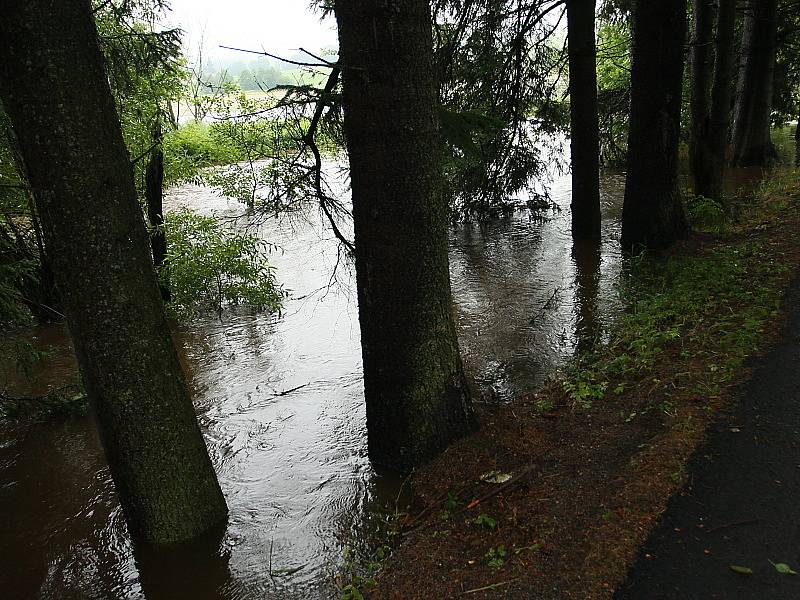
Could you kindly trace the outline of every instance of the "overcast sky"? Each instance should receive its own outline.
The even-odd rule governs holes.
[[[310,0],[171,0],[172,11],[168,18],[169,25],[181,27],[185,32],[184,40],[185,50],[190,57],[194,56],[201,40],[204,44],[206,56],[229,60],[247,59],[247,55],[219,49],[219,45],[224,45],[257,50],[263,49],[274,54],[280,54],[301,47],[317,52],[321,49],[334,49],[338,46],[335,25],[332,16],[320,23],[320,15],[309,8]]]

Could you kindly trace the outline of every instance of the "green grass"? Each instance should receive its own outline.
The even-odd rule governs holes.
[[[587,408],[611,395],[623,394],[633,386],[656,388],[665,383],[658,380],[665,365],[684,371],[674,395],[682,393],[709,398],[715,397],[738,373],[743,361],[759,347],[765,328],[777,317],[790,266],[777,240],[763,232],[765,228],[780,221],[783,211],[797,209],[797,200],[791,196],[800,190],[797,174],[788,174],[764,183],[757,191],[737,223],[720,221],[717,214],[712,229],[725,235],[696,252],[671,254],[665,257],[645,255],[630,261],[624,274],[620,292],[627,305],[627,310],[612,328],[609,341],[578,360],[569,368],[562,382],[563,390],[574,405]],[[659,407],[668,414],[674,407],[662,397]]]

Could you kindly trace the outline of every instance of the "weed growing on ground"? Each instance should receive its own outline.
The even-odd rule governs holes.
[[[757,345],[765,325],[778,311],[783,280],[788,268],[786,259],[767,240],[741,234],[742,226],[730,229],[730,240],[698,255],[643,256],[630,261],[623,279],[621,294],[629,308],[616,324],[607,343],[575,361],[567,371],[561,386],[575,407],[588,408],[595,402],[605,398],[610,390],[620,395],[632,381],[649,384],[651,391],[665,384],[654,376],[661,361],[682,360],[687,367],[680,385],[692,387],[698,396],[712,398],[735,376],[744,359]],[[741,221],[752,231],[754,220],[789,208],[793,200],[781,197],[781,191],[794,189],[797,183],[795,174],[788,181],[778,178],[757,193],[764,201],[738,214]],[[661,398],[658,402],[624,417],[628,422],[642,412],[657,409],[669,416],[675,412],[671,400]]]

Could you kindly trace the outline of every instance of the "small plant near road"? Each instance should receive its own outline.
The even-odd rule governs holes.
[[[490,548],[486,554],[487,562],[488,566],[495,568],[499,568],[503,566],[507,558],[508,553],[504,545],[499,545],[499,546]]]
[[[484,513],[482,513],[472,520],[473,524],[492,530],[496,529],[498,524],[496,520],[490,516]]]

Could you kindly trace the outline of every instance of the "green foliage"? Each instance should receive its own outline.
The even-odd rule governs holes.
[[[550,177],[553,157],[560,156],[561,135],[568,127],[568,106],[564,99],[564,40],[557,25],[563,10],[562,4],[549,1],[523,7],[510,0],[480,0],[468,3],[452,0],[440,0],[433,3],[435,26],[434,38],[443,113],[443,132],[447,143],[444,166],[445,190],[456,216],[484,218],[520,205],[518,197],[524,193],[534,195],[541,190],[536,186]]]
[[[165,135],[163,144],[165,176],[165,184],[177,183],[197,179],[201,170],[209,166],[227,164],[239,159],[235,149],[218,136],[212,134],[212,126],[205,123],[190,122],[180,127],[170,131]]]
[[[310,122],[301,107],[314,105],[319,97],[320,90],[306,86],[285,86],[283,98],[273,95],[249,95],[236,88],[230,88],[213,99],[209,108],[216,120],[209,125],[196,125],[186,131],[192,136],[177,138],[180,143],[167,146],[173,158],[167,158],[168,164],[176,164],[172,171],[183,172],[183,179],[191,178],[196,170],[210,164],[218,167],[199,171],[196,178],[227,196],[236,199],[259,212],[275,215],[297,209],[304,200],[317,197],[312,153],[305,141]],[[337,121],[337,111],[327,110],[314,139],[321,152],[335,152],[341,147],[330,121]]]
[[[80,385],[74,384],[51,389],[45,396],[30,398],[18,398],[5,395],[0,392],[0,420],[17,420],[24,419],[30,421],[43,422],[85,416],[88,411],[88,398]]]
[[[203,216],[185,209],[166,214],[164,227],[168,248],[167,259],[159,274],[163,284],[170,289],[172,297],[169,309],[178,317],[185,318],[210,311],[221,312],[225,306],[246,305],[257,310],[275,311],[280,309],[285,293],[276,283],[273,268],[268,265],[267,258],[268,244],[256,236],[225,226],[212,217]]]
[[[719,232],[726,226],[728,219],[722,204],[712,199],[701,196],[694,196],[687,201],[686,206],[688,215],[693,228],[697,230]]]
[[[134,160],[145,156],[154,143],[153,130],[157,122],[174,124],[171,106],[172,101],[180,96],[187,77],[181,46],[181,31],[176,29],[161,29],[158,24],[168,5],[160,0],[128,0],[120,3],[95,0],[95,18],[118,114],[122,125],[123,136],[130,155]],[[137,160],[135,164],[137,187],[143,189],[146,160]]]
[[[627,141],[630,94],[630,62],[631,34],[628,20],[618,18],[617,13],[612,12],[610,17],[601,21],[598,30],[597,46],[598,50],[597,65],[600,148],[601,158],[604,164],[613,166],[625,164],[627,156]]]
[[[23,291],[30,280],[35,279],[37,263],[33,260],[16,258],[14,249],[0,238],[0,327],[5,326],[30,323],[31,315],[24,302]]]
[[[499,545],[499,546],[490,548],[486,554],[487,562],[488,566],[495,568],[501,568],[507,559],[508,553],[504,545]]]
[[[573,364],[567,373],[562,386],[575,403],[587,407],[604,396],[609,386],[616,393],[623,393],[636,385],[646,386],[644,393],[665,384],[657,378],[659,365],[665,361],[679,360],[694,368],[682,384],[691,387],[698,396],[715,396],[735,375],[745,357],[758,345],[765,325],[777,312],[787,270],[786,261],[770,242],[751,235],[712,248],[700,255],[672,255],[666,258],[644,255],[631,261],[623,278],[621,296],[627,300],[628,308],[612,329],[609,341]],[[737,216],[738,223],[725,222],[721,225],[732,230],[762,231],[765,222],[779,222],[787,211],[796,210],[800,174],[796,171],[774,172],[753,192],[740,200],[742,207]],[[655,407],[668,416],[675,413],[668,394],[665,398],[624,415],[626,422]],[[719,217],[719,207],[711,206],[703,209]]]
[[[497,521],[493,518],[485,513],[481,513],[471,521],[476,525],[487,528],[492,530],[497,528]]]
[[[24,301],[27,292],[36,286],[39,259],[29,213],[28,195],[27,186],[18,169],[8,134],[10,127],[4,112],[0,106],[0,327],[30,322],[31,315]]]
[[[565,391],[574,402],[585,409],[591,407],[593,401],[602,399],[605,395],[606,389],[608,385],[608,381],[596,381],[593,373],[580,370],[576,370],[571,377],[563,382],[563,387]]]
[[[345,562],[343,571],[339,579],[347,580],[339,585],[339,600],[364,600],[364,591],[376,585],[375,577],[382,567],[391,550],[389,546],[381,545],[374,551],[367,562],[366,566],[361,566],[352,559],[353,553],[350,548],[345,548]]]
[[[4,390],[0,390],[0,421],[25,419],[31,421],[46,421],[85,415],[88,408],[88,400],[80,381],[77,377],[75,382],[53,388],[43,395],[20,397],[8,394]],[[14,357],[14,369],[28,382],[34,381],[36,368],[40,368],[40,362],[50,356],[51,352],[37,347],[24,338],[10,336],[0,342],[0,355]]]

